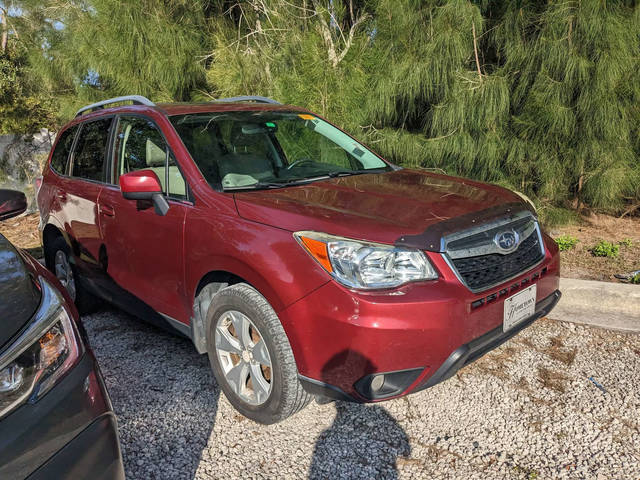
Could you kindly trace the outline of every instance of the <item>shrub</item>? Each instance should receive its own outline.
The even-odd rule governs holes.
[[[630,283],[635,284],[640,284],[640,273],[637,273],[636,275],[631,278]]]
[[[619,252],[619,245],[606,241],[602,240],[591,249],[591,253],[597,257],[608,257],[613,258],[618,256]]]
[[[560,251],[567,251],[573,249],[579,241],[578,239],[569,235],[565,235],[557,238],[555,240],[559,247]]]
[[[621,245],[628,248],[632,247],[633,243],[632,239],[628,238],[626,238],[619,242],[620,246]]]

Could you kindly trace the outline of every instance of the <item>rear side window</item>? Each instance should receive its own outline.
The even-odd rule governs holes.
[[[57,173],[64,175],[67,173],[67,163],[69,156],[78,127],[77,125],[67,129],[63,132],[61,134],[51,158],[51,168]]]
[[[180,171],[176,161],[169,149],[159,129],[151,120],[140,117],[132,117],[124,116],[119,119],[114,148],[117,156],[116,183],[120,175],[142,169],[150,169],[155,172],[162,186],[164,193],[171,197],[179,199],[187,199],[186,183]]]
[[[105,158],[106,154],[109,131],[112,119],[108,118],[90,122],[83,124],[79,136],[74,152],[72,176],[80,178],[98,181],[104,181],[104,176]]]

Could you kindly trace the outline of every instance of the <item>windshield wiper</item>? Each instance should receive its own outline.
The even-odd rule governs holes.
[[[350,176],[366,174],[375,173],[380,173],[388,171],[386,168],[383,167],[379,168],[370,169],[352,170],[342,170],[331,172],[326,173],[324,176],[329,178],[333,178],[345,176]]]
[[[259,181],[259,182],[247,185],[237,186],[223,187],[223,191],[247,190],[264,189],[274,189],[303,184],[307,183],[312,180],[316,180],[316,178],[311,179],[295,179],[279,182],[267,182]]]
[[[384,168],[375,168],[377,169],[349,170],[345,170],[323,173],[316,176],[299,178],[276,182],[265,182],[261,181],[248,185],[223,187],[223,191],[249,190],[268,189],[274,189],[305,184],[337,177],[350,176],[373,173],[379,173],[388,171]]]

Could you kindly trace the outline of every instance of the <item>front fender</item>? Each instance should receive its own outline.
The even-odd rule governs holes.
[[[251,285],[262,294],[277,313],[330,280],[329,276],[296,242],[291,232],[266,225],[252,222],[238,217],[218,218],[214,219],[202,216],[187,218],[185,229],[185,282],[188,298],[194,298],[200,281],[210,272],[227,272],[239,277]]]

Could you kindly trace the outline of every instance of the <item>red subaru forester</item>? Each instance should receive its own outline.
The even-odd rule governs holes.
[[[498,186],[394,166],[316,114],[261,97],[239,97],[203,104],[155,104],[140,96],[126,96],[87,106],[60,132],[47,164],[38,197],[46,262],[83,311],[99,296],[140,317],[189,337],[199,352],[208,354],[215,377],[231,403],[244,415],[261,423],[279,422],[305,406],[311,398],[367,402],[385,400],[425,389],[452,376],[456,371],[502,343],[551,310],[558,301],[559,259],[556,243],[541,231],[533,206],[524,198]]]

